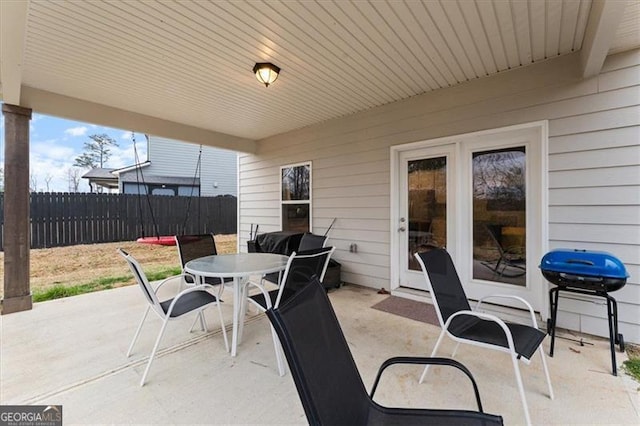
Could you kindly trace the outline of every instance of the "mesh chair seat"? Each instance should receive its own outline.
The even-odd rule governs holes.
[[[186,293],[176,302],[169,316],[172,318],[178,317],[208,304],[213,303],[217,303],[217,297],[205,291],[197,291],[199,292]],[[172,298],[159,303],[166,315],[172,302],[175,300]]]
[[[508,342],[504,330],[495,322],[467,315],[461,315],[452,319],[448,331],[455,336],[462,339],[466,339],[502,347],[508,349]],[[528,326],[515,323],[506,323],[513,339],[515,350],[518,355],[527,359],[531,358],[545,338],[546,334],[540,330]]]

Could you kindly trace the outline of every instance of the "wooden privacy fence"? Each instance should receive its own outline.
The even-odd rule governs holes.
[[[107,242],[131,241],[143,236],[209,233],[220,234],[235,234],[237,229],[237,199],[233,196],[202,197],[144,196],[126,194],[62,193],[30,193],[31,248],[43,248]],[[0,192],[0,248],[3,249],[4,217],[4,194]]]

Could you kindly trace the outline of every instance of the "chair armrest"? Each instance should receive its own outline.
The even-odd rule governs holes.
[[[187,275],[192,275],[190,274],[182,273],[180,274],[171,276],[164,279],[154,288],[154,293],[158,294],[157,293],[157,292],[163,285],[172,280],[181,277],[183,277]]]
[[[266,310],[272,308],[271,303],[271,299],[269,293],[266,289],[262,284],[253,282],[251,281],[247,281],[244,286],[243,292],[250,301],[261,308]],[[248,294],[248,288],[251,286],[258,288],[264,297],[266,306],[259,306],[259,304],[251,299]]]
[[[483,412],[483,410],[477,385],[475,380],[472,374],[464,365],[457,361],[449,358],[433,357],[393,357],[383,362],[379,369],[372,388],[370,395],[372,399],[379,383],[379,381],[384,370],[388,367],[395,364],[434,365],[441,365],[450,366],[458,369],[464,373],[471,381],[474,391],[479,412]]]
[[[494,299],[498,298],[516,300],[522,303],[528,310],[530,314],[533,328],[539,329],[537,323],[535,319],[535,313],[532,307],[529,302],[522,298],[518,296],[501,294],[496,294],[494,295],[489,295],[480,299],[475,306],[474,311],[478,310],[482,302],[483,302],[489,299]]]

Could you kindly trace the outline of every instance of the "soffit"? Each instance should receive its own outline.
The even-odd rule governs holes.
[[[640,1],[634,0],[629,1],[625,9],[624,15],[617,29],[614,41],[611,45],[608,53],[613,54],[622,52],[636,48],[640,45]]]
[[[574,52],[580,50],[592,1],[440,1],[347,2],[225,1],[206,2],[132,1],[31,1],[28,8],[23,57],[20,66],[22,85],[58,94],[224,134],[256,140],[425,93]],[[278,81],[268,88],[260,86],[251,72],[254,62],[273,62],[283,70]],[[634,20],[620,28],[620,42],[612,48],[625,50],[635,43],[626,36],[639,26]]]

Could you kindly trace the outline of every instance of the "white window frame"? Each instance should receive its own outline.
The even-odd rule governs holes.
[[[312,232],[313,226],[313,215],[312,202],[313,196],[312,192],[313,184],[313,174],[312,161],[302,162],[280,166],[279,173],[279,221],[281,230],[283,230],[283,218],[282,213],[283,209],[283,205],[292,204],[309,204],[309,232]],[[282,200],[282,180],[283,170],[289,168],[299,167],[302,166],[309,166],[309,187],[308,192],[309,196],[309,200]]]

